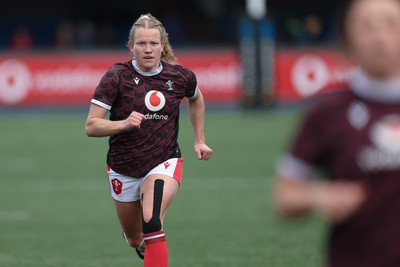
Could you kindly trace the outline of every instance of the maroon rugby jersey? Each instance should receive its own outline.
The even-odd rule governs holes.
[[[357,213],[350,219],[340,224],[332,226],[328,243],[328,267],[400,267],[400,83],[385,84],[371,80],[360,72],[355,74],[352,89],[337,93],[325,99],[314,107],[306,114],[305,118],[288,156],[281,164],[281,174],[287,177],[290,172],[299,179],[305,179],[308,173],[307,169],[318,168],[324,171],[330,180],[339,180],[364,181],[367,185],[368,190],[367,201]]]
[[[195,74],[190,70],[179,65],[174,65],[163,62],[158,69],[150,73],[143,72],[137,68],[135,60],[124,63],[115,63],[103,77],[95,91],[92,103],[108,109],[110,113],[110,120],[116,121],[125,119],[134,111],[144,114],[148,120],[142,122],[140,129],[111,136],[109,140],[109,149],[107,157],[107,164],[118,173],[137,178],[143,177],[154,167],[170,158],[181,157],[177,141],[179,124],[179,109],[181,100],[185,97],[194,97],[196,93],[197,83]]]

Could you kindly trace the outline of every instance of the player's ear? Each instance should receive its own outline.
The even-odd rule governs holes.
[[[162,42],[161,44],[162,50],[163,53],[165,46],[165,42]]]
[[[132,40],[129,40],[128,45],[128,46],[131,51],[132,52],[133,52],[133,48],[134,44]]]

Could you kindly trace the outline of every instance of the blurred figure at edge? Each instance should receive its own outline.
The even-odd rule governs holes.
[[[288,152],[281,160],[278,169],[279,179],[276,186],[275,202],[278,212],[283,216],[290,217],[316,213],[328,220],[331,226],[327,243],[326,267],[400,267],[400,0],[353,0],[346,3],[341,21],[341,42],[347,53],[359,66],[352,72],[348,90],[340,91],[323,99],[307,112]],[[316,169],[326,173],[328,181],[314,181]]]

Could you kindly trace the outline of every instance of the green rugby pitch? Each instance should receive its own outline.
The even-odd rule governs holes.
[[[215,151],[212,160],[205,162],[196,161],[193,151],[192,134],[187,114],[181,116],[180,144],[185,157],[183,182],[178,194],[167,215],[165,226],[170,255],[170,267],[252,266],[293,267],[316,267],[321,265],[324,224],[316,218],[305,218],[290,222],[277,218],[273,211],[271,201],[275,162],[286,146],[296,124],[298,116],[292,112],[269,111],[265,112],[211,112],[207,114],[206,125],[207,142]],[[83,130],[86,114],[76,112],[72,114],[0,115],[0,178],[0,267],[117,267],[142,266],[141,262],[120,236],[120,229],[109,193],[105,170],[105,156],[107,148],[107,139],[88,139]]]

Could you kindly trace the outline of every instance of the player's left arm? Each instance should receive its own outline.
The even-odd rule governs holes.
[[[188,99],[188,106],[189,114],[193,129],[194,133],[194,150],[196,155],[199,160],[209,160],[213,152],[211,148],[207,146],[205,142],[204,125],[205,109],[205,105],[204,98],[200,90],[197,87],[197,94],[193,97]]]

